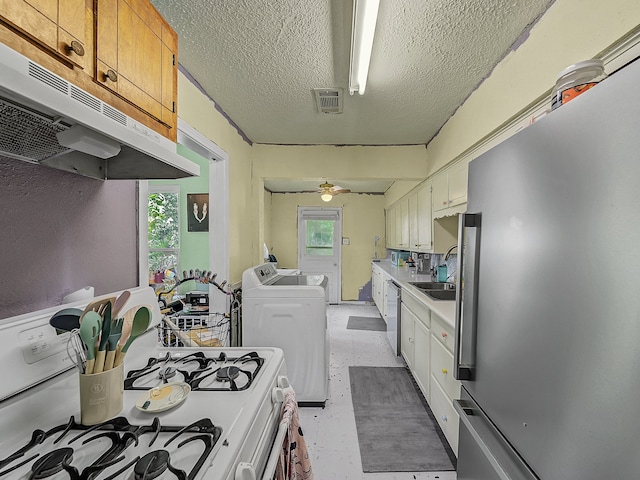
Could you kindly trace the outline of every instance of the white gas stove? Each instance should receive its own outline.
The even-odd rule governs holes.
[[[47,321],[60,307],[0,321],[0,335],[6,348],[0,353],[0,361],[12,371],[9,381],[0,388],[0,478],[97,479],[209,479],[232,480],[262,478],[268,459],[278,456],[281,447],[274,442],[280,421],[284,389],[289,387],[283,353],[279,348],[203,347],[162,347],[154,325],[131,345],[124,362],[125,387],[122,412],[115,418],[93,427],[80,425],[80,411],[78,370],[72,365],[66,350],[66,334],[58,336]],[[134,291],[127,305],[155,304],[152,289],[142,288]],[[160,322],[160,313],[155,305],[152,309],[155,326]]]

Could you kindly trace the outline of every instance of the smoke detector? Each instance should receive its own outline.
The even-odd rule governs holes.
[[[313,91],[318,111],[322,113],[327,113],[338,114],[342,113],[343,105],[343,93],[341,88],[315,88]]]

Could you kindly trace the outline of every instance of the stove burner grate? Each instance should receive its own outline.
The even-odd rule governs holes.
[[[35,479],[42,479],[56,474],[64,469],[68,469],[73,458],[73,448],[65,447],[51,451],[34,462],[32,469],[32,474],[30,478]]]
[[[165,448],[175,440],[186,438],[176,445],[177,450],[184,445],[198,440],[202,441],[204,446],[203,451],[192,466],[189,474],[172,466],[170,462],[170,453],[166,450],[157,450],[135,458],[112,475],[104,479],[114,479],[134,466],[134,475],[136,480],[150,480],[160,475],[168,468],[180,480],[186,480],[194,477],[202,467],[222,434],[222,429],[214,425],[207,417],[186,426],[162,426],[157,416],[149,425],[131,425],[125,417],[117,417],[95,426],[89,427],[76,423],[73,415],[68,422],[53,428],[49,431],[35,430],[29,442],[4,459],[0,459],[0,478],[34,461],[28,479],[45,479],[65,470],[71,480],[85,479],[90,480],[97,477],[104,469],[122,463],[126,457],[122,453],[133,445],[138,446],[140,437],[147,434],[151,435],[149,443],[144,445],[151,448],[159,433],[174,433],[164,444]],[[105,437],[111,439],[111,444],[99,458],[80,472],[73,464],[74,448],[81,449],[86,444]],[[70,433],[80,432],[69,440],[67,446],[54,449],[41,455],[37,453],[24,460],[26,453],[42,444],[49,438],[54,438],[53,445],[57,444]],[[92,433],[96,434],[75,445],[75,441]]]
[[[127,373],[124,383],[125,390],[148,390],[154,386],[151,381],[160,379],[163,383],[167,383],[172,379],[185,382],[190,386],[192,391],[240,391],[248,389],[262,367],[265,361],[257,352],[250,352],[234,358],[229,356],[224,352],[219,353],[217,357],[208,357],[204,352],[200,351],[183,356],[176,355],[169,352],[163,357],[151,357],[143,368],[131,370]],[[203,383],[204,379],[213,376],[214,382]]]

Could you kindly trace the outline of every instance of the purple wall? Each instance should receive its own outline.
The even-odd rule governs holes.
[[[94,286],[96,296],[138,285],[137,239],[136,182],[127,180],[100,181],[16,160],[0,158],[0,319],[61,304],[64,296],[87,285]]]

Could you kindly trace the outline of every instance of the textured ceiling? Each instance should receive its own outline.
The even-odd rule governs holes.
[[[186,2],[171,0],[151,0],[179,35],[179,61],[252,142],[269,144],[400,145],[428,143],[453,113],[548,7],[554,0],[381,0],[366,92],[364,96],[348,95],[348,79],[352,2],[348,0],[193,0]],[[345,92],[342,114],[326,114],[317,112],[312,88],[342,88]]]

